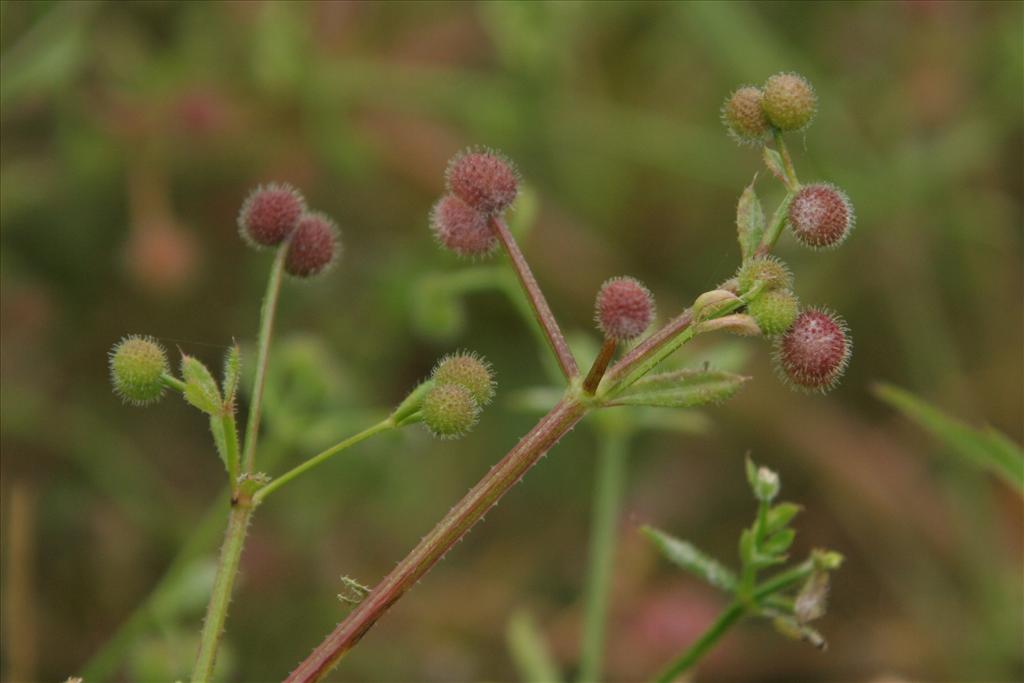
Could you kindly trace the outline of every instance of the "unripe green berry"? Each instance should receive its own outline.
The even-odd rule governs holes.
[[[724,123],[732,136],[739,142],[743,144],[755,144],[763,141],[769,136],[770,126],[762,107],[763,92],[759,88],[752,86],[744,86],[732,93],[722,106],[721,116]]]
[[[432,378],[438,385],[453,384],[466,388],[479,406],[486,406],[492,399],[495,392],[495,384],[490,364],[484,359],[471,352],[461,352],[444,357],[436,366],[432,373]]]
[[[746,293],[753,289],[758,282],[762,283],[763,291],[792,288],[793,284],[792,274],[784,262],[774,256],[760,256],[749,259],[742,264],[737,274],[738,285],[740,293]]]
[[[793,131],[805,128],[814,117],[817,107],[817,99],[813,89],[809,82],[801,76],[793,73],[781,73],[772,76],[767,80],[763,88],[762,108],[771,124],[782,131]]]
[[[765,336],[773,336],[784,333],[791,326],[799,312],[799,303],[797,298],[791,290],[785,289],[778,289],[760,293],[747,307],[748,312],[755,320]]]
[[[458,384],[436,384],[424,397],[421,410],[423,421],[433,435],[443,439],[459,438],[465,434],[476,424],[481,409],[468,388]]]
[[[131,335],[118,342],[111,351],[109,364],[112,384],[115,393],[127,403],[135,405],[144,405],[156,402],[161,398],[164,391],[163,375],[170,370],[165,351],[157,342],[150,337]]]

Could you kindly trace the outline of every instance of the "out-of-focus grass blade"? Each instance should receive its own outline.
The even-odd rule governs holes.
[[[901,412],[946,445],[955,453],[975,465],[994,472],[1014,487],[1019,493],[1024,494],[1024,450],[1004,435],[990,427],[979,429],[973,428],[945,414],[906,390],[888,384],[880,383],[875,385],[874,392],[880,399]]]
[[[711,585],[726,591],[734,591],[737,581],[734,573],[716,560],[707,555],[690,543],[677,538],[650,526],[645,526],[640,529],[644,535],[652,541],[665,558],[687,571],[697,576]]]
[[[532,615],[523,609],[513,614],[507,625],[506,632],[507,646],[522,683],[558,683],[561,679],[557,665],[552,657],[544,637]]]

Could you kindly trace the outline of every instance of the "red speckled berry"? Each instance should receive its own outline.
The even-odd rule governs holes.
[[[431,226],[435,236],[441,245],[461,256],[469,257],[489,254],[497,244],[497,240],[488,223],[488,217],[465,202],[457,196],[449,194],[438,201],[433,208],[431,216]]]
[[[616,277],[605,282],[598,292],[595,309],[595,316],[597,324],[606,337],[618,341],[626,341],[637,337],[647,329],[654,317],[654,306],[653,297],[649,290],[636,279],[629,277]]]
[[[510,162],[496,154],[484,151],[467,151],[456,156],[449,165],[446,174],[447,189],[475,209],[489,215],[497,214],[509,207],[516,197],[518,188],[518,175]]]
[[[833,185],[821,183],[802,187],[791,202],[788,211],[788,220],[794,235],[800,242],[813,248],[825,248],[837,246],[843,242],[853,228],[854,218],[852,206],[847,195]]]
[[[293,232],[305,210],[305,200],[297,190],[286,184],[271,183],[265,186],[261,186],[252,191],[243,204],[238,217],[238,224],[243,238],[257,248],[278,245]]]
[[[826,392],[835,386],[845,369],[852,351],[852,344],[845,321],[828,311],[811,308],[802,312],[776,344],[775,357],[776,368],[783,381],[801,390],[812,392]]]
[[[326,270],[335,260],[340,250],[340,243],[337,227],[327,216],[319,213],[307,213],[302,216],[290,242],[285,260],[285,270],[292,276],[304,278],[316,275]]]

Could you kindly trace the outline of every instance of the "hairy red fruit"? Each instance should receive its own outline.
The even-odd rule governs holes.
[[[340,251],[340,242],[337,228],[333,221],[321,213],[306,213],[302,217],[289,244],[284,264],[286,272],[293,276],[302,278],[311,277],[325,271],[332,265]]]
[[[845,321],[831,312],[810,308],[801,313],[782,337],[777,340],[775,350],[775,360],[777,371],[784,382],[804,391],[825,393],[834,387],[846,368],[852,351],[852,344]]]
[[[753,144],[764,141],[768,137],[770,130],[770,125],[762,108],[763,93],[759,88],[752,86],[744,86],[732,93],[722,106],[721,116],[724,123],[732,136],[739,142],[745,144]]]
[[[305,200],[297,190],[286,184],[273,183],[254,189],[242,205],[238,218],[238,224],[243,238],[253,246],[258,248],[278,245],[293,232],[306,209]]]
[[[820,183],[805,186],[800,189],[790,204],[788,211],[788,220],[794,235],[800,242],[813,248],[823,248],[836,247],[844,241],[854,226],[854,215],[852,206],[846,194],[831,184]]]
[[[654,317],[654,304],[653,297],[649,290],[636,279],[629,277],[616,277],[605,282],[600,289],[596,299],[595,314],[596,321],[605,337],[619,341],[627,341],[638,336],[647,329]]]
[[[511,163],[499,155],[484,151],[467,151],[456,156],[450,163],[446,172],[446,179],[448,191],[454,194],[475,209],[489,215],[494,215],[501,212],[510,206],[516,197],[518,188],[518,175]]]
[[[497,239],[490,228],[488,216],[475,209],[457,196],[450,194],[441,198],[435,205],[431,214],[431,227],[438,242],[444,247],[463,257],[486,255],[493,251],[497,244]]]

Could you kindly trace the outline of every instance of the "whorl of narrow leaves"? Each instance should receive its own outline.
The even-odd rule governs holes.
[[[239,213],[238,222],[240,233],[246,241],[256,248],[266,247],[278,245],[293,233],[306,207],[305,200],[296,189],[286,184],[273,183],[254,189],[244,202]]]
[[[142,406],[156,402],[162,397],[164,390],[163,375],[170,370],[165,350],[151,337],[131,335],[118,342],[111,351],[109,359],[110,376],[114,391],[125,403]]]
[[[793,387],[808,392],[827,392],[835,386],[845,370],[852,350],[846,322],[832,312],[811,308],[801,313],[790,328],[776,342],[774,355],[776,368],[783,381]]]
[[[311,212],[303,215],[299,221],[289,244],[284,266],[287,273],[297,278],[308,278],[327,271],[337,259],[341,248],[338,229],[334,222],[323,213]]]
[[[598,293],[595,306],[595,319],[605,337],[621,342],[631,340],[644,332],[654,319],[654,304],[653,297],[649,290],[635,278],[627,277],[617,277],[604,282]]]

